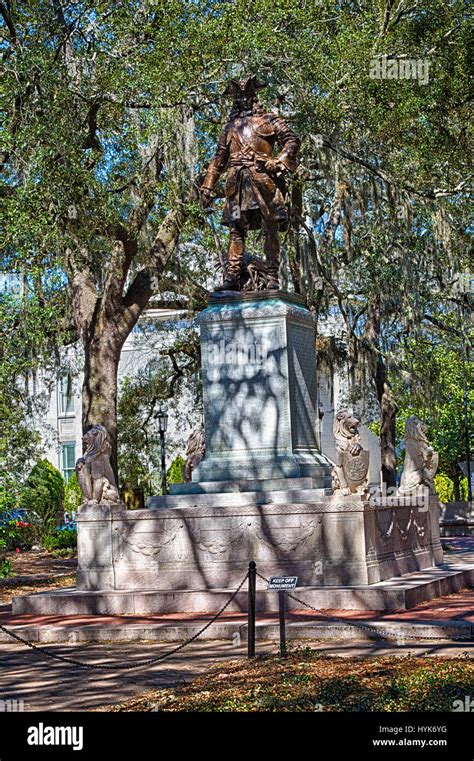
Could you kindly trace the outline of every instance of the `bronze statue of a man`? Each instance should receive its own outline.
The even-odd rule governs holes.
[[[298,138],[278,114],[265,112],[257,99],[257,90],[264,86],[253,76],[245,80],[232,80],[224,93],[233,95],[233,105],[228,122],[221,134],[215,156],[209,164],[205,178],[201,186],[201,197],[205,207],[209,207],[214,196],[213,190],[220,175],[227,170],[227,178],[225,188],[225,204],[222,222],[230,227],[229,242],[224,283],[215,290],[240,290],[239,283],[247,230],[263,229],[267,272],[266,288],[277,291],[279,287],[279,230],[286,229],[289,219],[289,199],[284,176],[287,171],[294,171],[297,166],[296,157],[300,142]],[[280,152],[274,156],[275,143],[279,146]]]

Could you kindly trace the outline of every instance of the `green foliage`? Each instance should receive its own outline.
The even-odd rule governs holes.
[[[45,346],[64,342],[74,315],[78,324],[91,304],[100,321],[87,320],[82,337],[108,327],[109,337],[125,326],[130,330],[154,289],[140,288],[138,301],[125,289],[141,268],[158,267],[161,291],[188,295],[190,309],[203,303],[214,268],[208,254],[215,246],[192,194],[197,167],[207,164],[230,105],[221,95],[226,79],[255,72],[269,85],[261,97],[266,109],[278,107],[302,136],[301,165],[293,184],[295,223],[282,249],[294,284],[320,314],[339,310],[350,347],[355,379],[354,393],[370,407],[377,358],[386,367],[400,360],[399,345],[433,317],[449,318],[456,300],[452,283],[457,273],[468,270],[468,154],[472,128],[469,111],[469,21],[464,0],[427,0],[403,5],[370,0],[363,3],[272,0],[221,2],[206,0],[116,4],[110,0],[89,5],[80,0],[74,3],[4,4],[2,108],[0,211],[2,225],[1,268],[21,272],[25,294],[16,316],[0,310],[0,346],[7,337],[7,350],[0,350],[0,418],[8,421],[0,433],[0,471],[12,490],[19,488],[40,447],[24,385],[40,361],[56,355]],[[124,479],[148,481],[155,467],[146,431],[125,423],[120,455]],[[370,73],[373,59],[388,53],[429,64],[429,80],[373,79]],[[159,271],[165,247],[157,232],[173,218],[180,236],[178,261]],[[453,463],[454,442],[450,433],[440,444],[443,461]],[[133,303],[133,312],[111,318],[114,306]],[[437,420],[444,437],[450,424]],[[143,408],[136,413],[146,430]]]
[[[64,492],[64,510],[68,512],[70,516],[71,513],[76,511],[83,501],[83,496],[75,473],[73,473],[66,484]]]
[[[6,550],[6,541],[2,538],[0,538],[0,578],[3,578],[9,575],[9,573],[11,570],[11,565],[5,556]]]
[[[406,343],[402,369],[394,377],[394,390],[399,408],[397,428],[400,441],[403,437],[405,420],[412,415],[416,415],[428,425],[428,438],[440,456],[439,471],[450,480],[443,484],[439,477],[437,482],[443,494],[451,498],[446,501],[458,500],[463,479],[458,463],[466,459],[465,421],[464,404],[464,384],[469,368],[464,359],[463,354],[455,344],[455,340],[444,338],[445,345],[431,339],[426,335],[420,335],[419,340],[411,340]],[[468,426],[473,430],[473,416],[474,390],[470,388],[468,394]],[[449,489],[449,483],[453,488],[453,493]]]
[[[177,436],[173,439],[168,431],[166,438],[167,459],[182,450],[182,434],[195,423],[183,413],[180,402],[180,395],[187,392],[196,397],[200,391],[196,381],[200,355],[198,339],[195,331],[188,330],[178,331],[168,343],[168,348],[163,349],[163,333],[148,332],[145,326],[142,339],[144,351],[158,355],[132,376],[125,377],[120,384],[118,407],[118,446],[120,479],[131,486],[144,488],[145,495],[155,493],[160,485],[161,447],[154,428],[153,417],[161,404],[165,404],[169,415],[173,420]],[[181,482],[182,478],[178,464],[173,471],[173,478]]]
[[[6,578],[12,575],[13,570],[13,566],[9,560],[2,557],[1,552],[0,553],[0,578]]]
[[[438,473],[435,477],[435,489],[440,501],[446,503],[456,501],[455,497],[453,480],[444,474]],[[459,482],[460,496],[461,501],[466,501],[468,496],[468,488],[467,477],[463,477]]]
[[[16,541],[17,537],[17,530],[16,521],[9,521],[1,524],[0,527],[0,543],[1,541],[0,549],[7,551],[14,549],[17,545]]]
[[[186,461],[181,455],[177,455],[174,459],[167,471],[167,484],[181,483],[183,480],[182,471],[182,467]]]
[[[6,558],[6,553],[8,549],[8,542],[6,538],[0,532],[0,579],[10,576],[12,572],[12,566],[11,561]]]
[[[45,412],[48,398],[46,393],[35,393],[30,380],[40,367],[45,384],[56,364],[59,316],[57,299],[54,295],[47,304],[29,292],[27,287],[27,295],[0,293],[0,418],[2,422],[0,433],[0,501],[17,499],[33,462],[41,456],[42,450],[41,436],[32,423],[34,417],[40,418]],[[12,277],[18,277],[18,273],[12,272]]]
[[[43,548],[49,551],[55,551],[69,549],[73,549],[77,547],[77,531],[72,529],[66,529],[62,530],[56,530],[44,536],[42,543]]]
[[[6,550],[10,551],[19,549],[20,550],[30,549],[34,542],[36,534],[34,524],[27,521],[11,520],[0,525],[0,538],[4,543]]]
[[[185,685],[166,691],[155,692],[150,702],[150,693],[139,701],[135,698],[131,710],[222,712],[248,711],[255,712],[319,712],[391,712],[395,711],[450,712],[455,709],[456,701],[464,702],[464,696],[471,695],[474,687],[474,669],[469,658],[391,657],[357,660],[324,656],[315,657],[302,652],[289,653],[284,660],[275,656],[256,658],[251,665],[241,661],[219,667]]]
[[[46,460],[40,460],[33,468],[27,480],[21,495],[21,507],[26,510],[29,518],[34,526],[37,538],[41,543],[44,537],[48,534],[57,522],[59,515],[63,511],[65,484],[61,474],[53,465]]]
[[[17,498],[12,492],[8,491],[3,488],[0,488],[0,519],[5,515],[7,515],[17,507]]]
[[[469,694],[474,684],[473,674],[471,669],[465,667],[462,662],[451,663],[447,662],[436,668],[430,666],[422,667],[414,673],[407,675],[397,676],[388,680],[384,693],[376,700],[372,710],[377,711],[391,711],[452,712],[454,701],[464,698],[464,694]]]

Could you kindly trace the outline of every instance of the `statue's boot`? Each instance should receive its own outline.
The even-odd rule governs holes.
[[[279,243],[277,223],[275,222],[269,223],[267,220],[264,225],[264,250],[267,266],[267,275],[266,290],[279,290]]]
[[[279,290],[280,286],[278,277],[277,277],[273,275],[269,275],[267,279],[266,289],[269,290]]]
[[[230,291],[238,291],[240,290],[237,278],[227,277],[222,284],[223,285],[217,286],[214,290],[215,292]]]
[[[238,224],[233,224],[230,229],[229,245],[226,264],[224,280],[223,284],[214,289],[218,292],[225,291],[240,291],[239,278],[244,250],[245,232]]]
[[[271,262],[270,265],[267,265],[266,288],[268,290],[279,290],[280,286],[279,279],[279,268],[277,263]]]

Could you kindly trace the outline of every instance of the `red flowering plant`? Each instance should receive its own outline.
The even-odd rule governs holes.
[[[7,550],[12,551],[20,551],[30,549],[33,543],[33,527],[31,523],[25,521],[13,519],[0,525],[0,538],[4,543]]]
[[[16,520],[16,530],[15,537],[16,535],[15,549],[18,551],[30,549],[33,543],[34,531],[33,524],[22,520]]]

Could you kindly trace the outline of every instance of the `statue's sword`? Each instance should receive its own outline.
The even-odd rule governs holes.
[[[201,207],[204,213],[204,217],[211,231],[215,246],[217,250],[219,261],[224,272],[225,270],[225,258],[219,237],[216,230],[213,218],[212,217],[213,212],[211,206],[204,206],[201,202]],[[194,183],[196,188],[199,194],[200,188],[198,184]]]
[[[204,208],[204,212],[205,218],[208,224],[211,231],[218,254],[221,267],[225,272],[225,259],[219,237],[217,233],[212,215],[213,213],[210,208]]]

